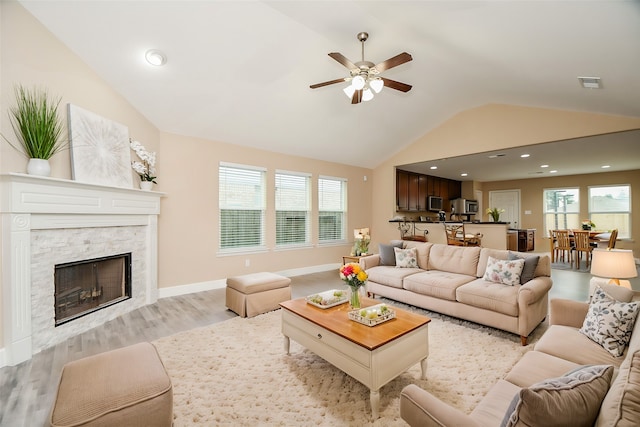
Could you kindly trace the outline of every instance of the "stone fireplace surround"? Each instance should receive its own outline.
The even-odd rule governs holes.
[[[16,365],[31,358],[33,354],[139,307],[155,302],[158,297],[157,274],[157,218],[160,212],[160,200],[162,193],[84,183],[74,181],[12,173],[0,175],[0,203],[2,242],[2,292],[1,303],[3,332],[0,350],[0,366]],[[112,255],[125,252],[132,252],[132,298],[82,317],[55,328],[53,300],[53,280],[55,264]]]

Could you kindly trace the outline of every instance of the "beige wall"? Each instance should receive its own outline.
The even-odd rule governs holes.
[[[623,172],[600,173],[584,175],[560,176],[560,177],[481,183],[484,199],[484,205],[488,206],[489,191],[498,190],[521,190],[521,228],[533,228],[537,230],[536,237],[536,251],[545,250],[549,247],[549,239],[544,234],[542,213],[543,205],[543,191],[547,189],[571,187],[580,189],[580,218],[588,218],[588,187],[596,185],[631,184],[632,188],[631,200],[632,204],[632,214],[631,239],[622,240],[617,243],[616,248],[633,250],[636,257],[640,256],[640,245],[638,241],[640,237],[640,170]],[[526,210],[531,211],[530,215],[523,214]]]
[[[585,136],[640,128],[640,118],[633,118],[505,105],[492,104],[464,111],[454,116],[385,161],[374,170],[374,183],[376,190],[374,194],[372,228],[378,232],[372,239],[372,248],[376,248],[378,243],[400,238],[396,225],[388,222],[395,214],[395,166],[399,165],[481,152],[510,147],[521,146]]]
[[[364,176],[371,177],[372,170],[279,154],[222,143],[169,134],[161,134],[161,155],[158,160],[159,180],[168,196],[162,200],[162,211],[160,219],[160,260],[159,274],[160,288],[220,279],[233,275],[261,271],[278,271],[340,263],[341,256],[349,254],[351,244],[335,246],[317,247],[317,234],[317,179],[320,175],[347,178],[348,206],[347,236],[352,243],[353,228],[370,227],[372,187],[370,179],[364,181]],[[221,161],[267,168],[267,222],[266,237],[268,252],[230,256],[217,256],[219,236],[218,231],[218,166]],[[274,175],[276,170],[312,173],[312,247],[295,250],[275,250]],[[246,259],[250,264],[249,268],[245,266]]]

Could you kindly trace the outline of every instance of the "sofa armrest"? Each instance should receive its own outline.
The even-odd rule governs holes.
[[[552,286],[552,279],[547,276],[538,276],[521,286],[518,295],[518,300],[525,303],[525,305],[530,305],[539,301],[547,295]]]
[[[480,425],[469,416],[434,397],[433,395],[414,384],[410,384],[402,390],[400,398],[400,417],[412,427],[426,427],[435,426],[439,427],[448,426],[467,426],[471,427]]]
[[[374,254],[360,258],[359,263],[360,267],[364,270],[380,265],[380,255],[378,254]]]
[[[549,325],[560,325],[581,328],[588,311],[589,305],[588,303],[564,299],[555,298],[550,300],[550,314]]]

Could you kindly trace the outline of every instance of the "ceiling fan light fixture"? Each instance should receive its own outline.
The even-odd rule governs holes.
[[[362,101],[364,101],[365,102],[370,100],[373,99],[374,95],[370,88],[366,88],[368,89],[363,90],[362,97]]]
[[[362,76],[358,75],[359,76],[355,76],[352,80],[352,85],[356,91],[364,88],[365,84],[365,80]]]
[[[348,98],[351,99],[356,89],[350,83],[350,85],[343,89],[343,91]]]
[[[372,79],[369,83],[370,88],[371,87],[375,93],[380,93],[382,89],[384,86],[384,82],[379,78],[374,78],[376,79]]]

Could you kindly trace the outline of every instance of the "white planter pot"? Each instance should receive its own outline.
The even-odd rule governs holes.
[[[49,160],[43,159],[31,158],[28,162],[27,169],[27,173],[31,175],[50,177],[51,171]]]
[[[153,184],[153,182],[149,181],[141,181],[140,184],[140,189],[144,190],[145,191],[151,191]]]

